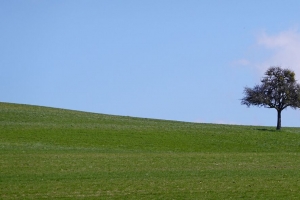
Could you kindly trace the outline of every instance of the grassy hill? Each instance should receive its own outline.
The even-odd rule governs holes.
[[[0,199],[106,199],[262,199],[298,199],[300,187],[300,128],[284,128],[280,131],[275,131],[275,127],[240,126],[191,123],[117,116],[90,113],[34,106],[4,103],[0,103]]]

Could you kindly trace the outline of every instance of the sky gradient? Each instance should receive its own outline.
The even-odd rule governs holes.
[[[276,111],[272,109],[252,107],[248,108],[240,103],[245,86],[252,87],[259,82],[267,68],[271,66],[280,66],[294,70],[296,74],[296,79],[300,80],[300,11],[300,1],[293,0],[285,1],[241,1],[237,0],[221,1],[214,0],[208,1],[189,0],[185,1],[167,0],[140,1],[136,0],[121,1],[35,0],[20,1],[16,0],[6,1],[0,0],[0,101],[5,102],[39,105],[108,114],[196,122],[276,126]],[[288,108],[282,112],[282,126],[300,126],[300,110],[293,110]]]

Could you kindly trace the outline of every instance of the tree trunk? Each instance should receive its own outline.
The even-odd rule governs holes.
[[[277,128],[275,129],[280,130],[281,128],[281,110],[277,110]]]

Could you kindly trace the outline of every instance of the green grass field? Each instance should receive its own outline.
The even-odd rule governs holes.
[[[300,199],[300,128],[284,128],[280,131],[275,131],[275,127],[240,126],[192,123],[105,115],[34,106],[0,103],[0,199]]]

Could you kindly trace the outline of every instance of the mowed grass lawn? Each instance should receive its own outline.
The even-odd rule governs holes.
[[[300,128],[284,128],[280,131],[275,131],[275,127],[240,126],[192,123],[126,117],[97,114],[34,106],[0,103],[0,199],[300,199]]]

